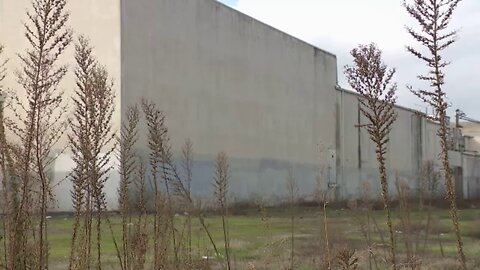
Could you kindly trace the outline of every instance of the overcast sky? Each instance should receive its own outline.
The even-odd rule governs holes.
[[[395,79],[399,84],[399,104],[420,110],[425,111],[425,106],[404,87],[407,83],[417,87],[421,86],[415,75],[427,71],[425,65],[405,51],[405,45],[419,46],[411,39],[405,31],[405,25],[417,26],[409,17],[402,6],[402,0],[243,0],[220,0],[234,8],[274,27],[337,55],[339,72],[339,82],[342,87],[350,89],[343,74],[343,67],[351,62],[349,51],[359,44],[374,42],[384,51],[384,60],[389,66],[397,68],[397,73]],[[445,90],[452,105],[450,114],[457,108],[462,109],[470,117],[480,119],[480,0],[463,0],[458,7],[451,25],[451,29],[458,29],[458,41],[445,51],[445,58],[453,63],[445,70],[446,76]]]

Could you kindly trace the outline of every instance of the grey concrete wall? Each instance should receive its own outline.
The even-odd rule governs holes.
[[[336,193],[338,199],[345,199],[360,195],[361,183],[369,181],[373,194],[378,194],[378,175],[374,147],[365,131],[354,126],[366,122],[358,113],[358,96],[350,92],[336,90],[336,57],[268,26],[212,0],[121,0],[88,0],[84,1],[69,1],[69,8],[72,12],[70,24],[76,32],[90,36],[99,60],[106,65],[114,79],[117,91],[121,88],[121,112],[142,97],[154,100],[167,116],[167,123],[176,156],[185,138],[190,138],[194,144],[195,156],[193,189],[199,194],[210,195],[215,155],[224,149],[230,157],[232,175],[230,188],[232,197],[251,199],[259,197],[274,199],[281,198],[286,192],[285,178],[292,167],[305,199],[313,192],[316,178],[320,176],[324,189],[327,182],[337,186]],[[437,125],[419,117],[415,111],[398,107],[399,117],[393,128],[387,159],[391,184],[396,173],[407,181],[413,190],[417,187],[416,178],[419,166],[426,160],[437,160],[440,147],[436,137]],[[16,70],[19,64],[15,54],[26,47],[20,22],[29,0],[0,0],[0,40],[6,47],[10,71]],[[470,197],[479,193],[478,157],[451,155],[456,166],[463,166],[462,190]],[[57,210],[66,211],[71,209],[70,191],[71,184],[67,180],[56,186]],[[61,156],[55,165],[56,181],[62,180],[72,165],[72,161],[67,154]],[[107,186],[107,195],[110,207],[115,208],[118,176],[113,172]],[[69,94],[74,87],[73,76],[71,71],[61,86]],[[18,87],[12,71],[5,82],[9,88]],[[62,61],[73,64],[73,51],[71,47]],[[145,154],[145,128],[140,141]],[[120,109],[115,116],[117,127]]]
[[[340,158],[338,180],[342,198],[360,196],[363,183],[369,183],[371,195],[377,197],[380,191],[378,167],[374,145],[365,129],[357,126],[368,123],[359,110],[359,95],[339,88],[337,99],[338,104],[341,108],[341,114],[339,118],[340,131],[340,146],[338,150]],[[422,117],[415,111],[406,108],[396,107],[397,119],[393,125],[388,144],[387,161],[387,170],[390,193],[396,194],[394,183],[396,176],[407,182],[412,192],[419,188],[418,183],[419,170],[424,162],[430,160],[438,165],[438,155],[440,151],[439,141],[436,136],[438,125]]]
[[[463,179],[462,185],[464,197],[466,199],[476,199],[480,198],[480,159],[478,155],[463,154],[462,157]]]
[[[285,181],[289,166],[294,167],[294,172],[304,194],[311,192],[319,169],[319,158],[318,145],[323,145],[327,149],[336,149],[336,107],[335,103],[336,67],[336,57],[270,27],[212,0],[146,0],[130,1],[124,0],[121,5],[122,27],[122,112],[129,105],[143,97],[155,101],[166,114],[170,134],[174,148],[177,152],[185,139],[190,138],[194,144],[196,154],[194,189],[203,194],[211,194],[212,164],[217,152],[224,149],[230,157],[231,167],[231,189],[234,197],[248,198],[258,195],[273,197],[285,194]],[[145,147],[145,138],[139,142]]]

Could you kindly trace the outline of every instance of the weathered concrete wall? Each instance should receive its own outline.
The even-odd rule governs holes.
[[[480,159],[478,155],[464,154],[462,156],[462,167],[463,181],[462,185],[464,197],[466,199],[476,199],[480,198]]]
[[[117,90],[120,91],[120,0],[88,0],[76,1],[69,1],[66,8],[70,13],[70,18],[67,24],[74,32],[74,38],[81,34],[85,35],[89,38],[94,49],[94,53],[98,59],[106,68],[113,79]],[[20,62],[15,53],[22,53],[29,45],[24,35],[25,30],[22,23],[28,20],[25,11],[31,9],[31,0],[0,0],[0,41],[5,47],[5,56],[9,58],[7,79],[4,81],[4,85],[14,89],[19,88],[14,75],[14,71],[20,68]],[[73,92],[73,88],[75,87],[73,70],[75,63],[73,46],[70,46],[67,51],[61,59],[60,63],[70,65],[70,70],[60,87],[66,91],[68,95]]]
[[[358,95],[337,88],[336,57],[268,26],[212,0],[121,0],[86,0],[82,1],[69,1],[69,8],[72,12],[70,23],[76,33],[83,33],[90,37],[100,62],[104,63],[114,79],[117,90],[121,88],[121,112],[143,97],[155,101],[165,113],[174,151],[177,156],[184,139],[189,138],[193,141],[195,154],[193,190],[202,195],[212,195],[213,162],[219,150],[225,150],[230,157],[232,176],[230,180],[231,197],[254,199],[260,196],[266,199],[281,198],[286,192],[285,182],[289,168],[293,169],[304,199],[314,191],[315,179],[320,176],[324,189],[326,184],[335,185],[337,198],[344,199],[359,196],[362,182],[369,182],[373,194],[378,195],[379,186],[375,150],[365,130],[355,126],[366,122],[358,110]],[[393,182],[396,173],[408,182],[413,191],[418,187],[417,175],[422,162],[429,160],[437,161],[440,148],[436,134],[438,126],[418,116],[417,112],[397,106],[398,118],[392,130],[387,161],[391,193],[395,193]],[[0,41],[6,46],[10,71],[20,67],[14,53],[23,50],[26,46],[20,21],[30,0],[0,0]],[[452,165],[463,166],[461,188],[469,198],[479,192],[478,158],[452,153]],[[59,210],[64,211],[71,209],[69,180],[56,187]],[[61,156],[55,166],[57,182],[64,177],[73,164],[67,153]],[[111,208],[115,208],[118,177],[113,173],[107,185],[107,195]],[[70,94],[74,86],[71,71],[61,86]],[[5,84],[14,90],[17,86],[12,71]],[[61,61],[73,64],[73,47]],[[141,143],[145,155],[145,139],[146,129],[141,129]],[[118,125],[120,109],[115,116]]]
[[[341,198],[360,196],[363,182],[369,183],[371,195],[377,196],[380,189],[378,167],[374,145],[365,129],[358,126],[368,123],[359,110],[358,94],[339,88],[337,99],[340,107],[341,114],[339,118],[340,131],[340,146],[338,150],[340,159],[338,179]],[[436,136],[438,125],[421,117],[416,111],[396,106],[397,119],[392,127],[387,146],[387,168],[389,187],[389,192],[396,194],[394,182],[397,175],[409,184],[411,190],[415,191],[418,187],[419,170],[424,162],[430,160],[438,165],[438,155],[440,151],[439,141]]]
[[[211,194],[212,163],[217,152],[224,149],[231,158],[231,190],[234,196],[246,198],[259,194],[269,197],[285,194],[285,183],[288,167],[292,166],[303,193],[311,192],[318,172],[318,145],[323,145],[327,149],[336,149],[335,127],[336,123],[335,89],[336,81],[336,57],[259,22],[212,0],[148,0],[130,1],[124,0],[122,5],[122,110],[142,97],[155,101],[166,114],[167,122],[174,147],[177,152],[186,137],[193,141],[196,154],[194,189],[204,194]],[[140,142],[145,146],[144,137]]]

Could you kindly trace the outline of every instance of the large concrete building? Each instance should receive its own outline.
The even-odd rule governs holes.
[[[260,196],[272,198],[285,193],[285,181],[288,170],[292,168],[304,195],[314,190],[316,177],[323,179],[324,187],[335,187],[337,197],[343,199],[356,195],[363,182],[370,182],[374,190],[378,185],[378,174],[374,148],[365,130],[357,127],[366,121],[360,114],[358,95],[337,86],[337,64],[335,55],[308,44],[212,0],[187,0],[163,1],[141,0],[135,2],[123,1],[121,6],[122,38],[122,110],[141,96],[153,100],[165,111],[172,140],[177,149],[185,138],[190,138],[194,143],[197,152],[195,170],[197,191],[209,193],[212,172],[212,163],[217,152],[224,149],[231,157],[231,189],[234,196],[245,198]],[[398,119],[392,130],[387,160],[390,180],[397,174],[408,182],[412,190],[417,188],[420,168],[425,161],[438,159],[440,147],[436,134],[439,125],[425,119],[420,112],[397,106]],[[452,165],[457,175],[456,184],[459,197],[479,196],[469,188],[479,181],[477,172],[463,167],[472,162],[466,155],[452,151]]]
[[[120,8],[110,13],[108,28],[101,24],[86,32],[99,50],[99,58],[112,65],[113,75],[119,81],[121,112],[142,98],[151,99],[165,112],[173,149],[177,155],[185,139],[189,138],[194,144],[195,156],[193,189],[197,194],[210,195],[213,164],[217,152],[224,150],[229,155],[231,169],[230,196],[240,199],[278,199],[285,194],[288,171],[292,169],[303,197],[311,195],[316,186],[316,179],[320,179],[324,189],[333,188],[336,199],[347,199],[358,195],[363,182],[369,182],[373,193],[378,193],[378,175],[374,148],[365,130],[358,126],[366,122],[359,112],[358,95],[337,85],[337,61],[334,55],[286,34],[213,0],[109,0],[105,1],[89,1],[81,6],[72,7],[72,19],[80,10],[91,12],[105,3]],[[437,161],[440,148],[436,135],[437,124],[425,119],[420,112],[397,106],[398,118],[392,130],[387,161],[389,178],[392,183],[396,174],[409,183],[413,191],[417,188],[419,171],[425,160]],[[455,181],[459,197],[471,198],[480,196],[479,184],[480,173],[476,168],[479,161],[476,154],[462,151],[451,151],[452,161],[457,177]],[[0,20],[5,20],[4,12],[10,7],[27,0],[0,0]],[[140,146],[146,152],[146,130],[142,128]],[[102,21],[104,13],[100,12],[91,19],[91,24]],[[3,26],[0,30],[2,39],[6,30]],[[68,204],[68,197],[60,203]],[[68,185],[64,185],[62,190],[68,189]],[[21,41],[9,40],[15,44]],[[115,194],[111,193],[112,202]]]

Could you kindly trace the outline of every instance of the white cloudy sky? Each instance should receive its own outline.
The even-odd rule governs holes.
[[[270,25],[337,55],[339,71],[339,84],[345,88],[349,89],[342,72],[345,65],[350,63],[351,59],[349,53],[350,49],[359,44],[374,42],[384,51],[384,60],[390,66],[397,68],[396,80],[399,84],[399,103],[419,110],[425,110],[425,106],[405,88],[405,84],[420,85],[415,76],[426,70],[425,65],[406,52],[405,45],[416,45],[405,31],[405,25],[414,25],[402,6],[402,0],[220,0],[236,9]],[[446,71],[446,84],[445,88],[452,106],[451,112],[457,108],[461,109],[469,116],[480,120],[480,0],[463,0],[457,10],[451,25],[452,29],[459,29],[458,42],[446,50],[445,57],[452,62]]]

